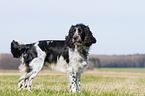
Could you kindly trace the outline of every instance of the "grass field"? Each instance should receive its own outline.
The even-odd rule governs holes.
[[[101,71],[105,71],[108,72],[106,71],[119,72],[130,72],[137,73],[135,72],[140,73],[145,73],[145,68],[101,68],[97,70]]]
[[[18,71],[16,71],[8,70],[10,71],[0,70],[0,96],[144,96],[145,94],[145,69],[143,68],[121,68],[117,69],[107,68],[100,68],[102,69],[97,69],[92,71],[90,70],[85,71],[81,78],[81,93],[73,93],[75,94],[69,93],[67,85],[66,76],[62,74],[50,71],[43,71],[34,79],[32,88],[32,92],[30,92],[26,90],[18,91],[17,88],[18,79],[19,79]]]

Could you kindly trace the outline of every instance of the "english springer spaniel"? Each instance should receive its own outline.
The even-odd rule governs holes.
[[[66,40],[63,41],[59,40],[47,40],[39,41],[35,43],[27,44],[23,44],[15,40],[14,39],[11,43],[11,52],[14,58],[21,58],[21,64],[19,67],[19,71],[21,72],[21,76],[19,79],[18,87],[19,89],[20,90],[24,88],[27,88],[27,90],[31,91],[31,86],[32,82],[35,77],[41,70],[44,65],[45,65],[53,70],[60,72],[66,73],[70,90],[70,92],[80,92],[80,77],[83,72],[88,66],[88,57],[89,53],[88,53],[90,46],[94,43],[96,43],[96,39],[93,36],[88,26],[82,24],[78,24],[74,26],[72,25],[69,31],[69,33],[67,37],[66,35]]]

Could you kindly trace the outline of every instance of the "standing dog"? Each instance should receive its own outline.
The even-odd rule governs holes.
[[[41,70],[44,65],[45,65],[53,70],[61,72],[68,74],[67,75],[69,86],[71,92],[80,92],[80,78],[81,74],[88,66],[88,57],[89,53],[88,53],[90,46],[94,43],[96,43],[96,39],[93,37],[92,33],[89,28],[89,27],[82,24],[78,24],[74,26],[72,25],[69,31],[69,33],[67,37],[66,35],[66,40],[62,41],[53,40],[49,40],[39,41],[35,43],[29,44],[23,44],[15,40],[14,39],[11,43],[11,52],[13,56],[13,57],[18,58],[22,57],[21,58],[22,63],[21,64],[19,67],[19,71],[21,72],[21,76],[19,79],[18,87],[19,89],[20,90],[25,87],[30,91],[32,82],[35,77]]]

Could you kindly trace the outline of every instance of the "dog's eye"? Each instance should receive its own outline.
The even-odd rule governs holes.
[[[78,29],[79,33],[82,33],[82,30],[80,29]]]
[[[76,29],[74,29],[73,33],[77,32],[76,31]]]

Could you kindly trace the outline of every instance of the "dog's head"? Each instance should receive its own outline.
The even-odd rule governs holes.
[[[11,43],[11,52],[13,56],[13,57],[18,58],[21,56],[24,50],[24,48],[20,42],[13,40]]]
[[[90,46],[94,43],[96,43],[96,39],[93,37],[92,33],[89,28],[90,27],[83,25],[85,24],[78,24],[74,26],[72,25],[69,31],[69,35],[67,36],[66,37],[66,41],[65,42],[67,45],[68,46],[71,48],[75,46],[76,45],[81,45],[89,47]]]

